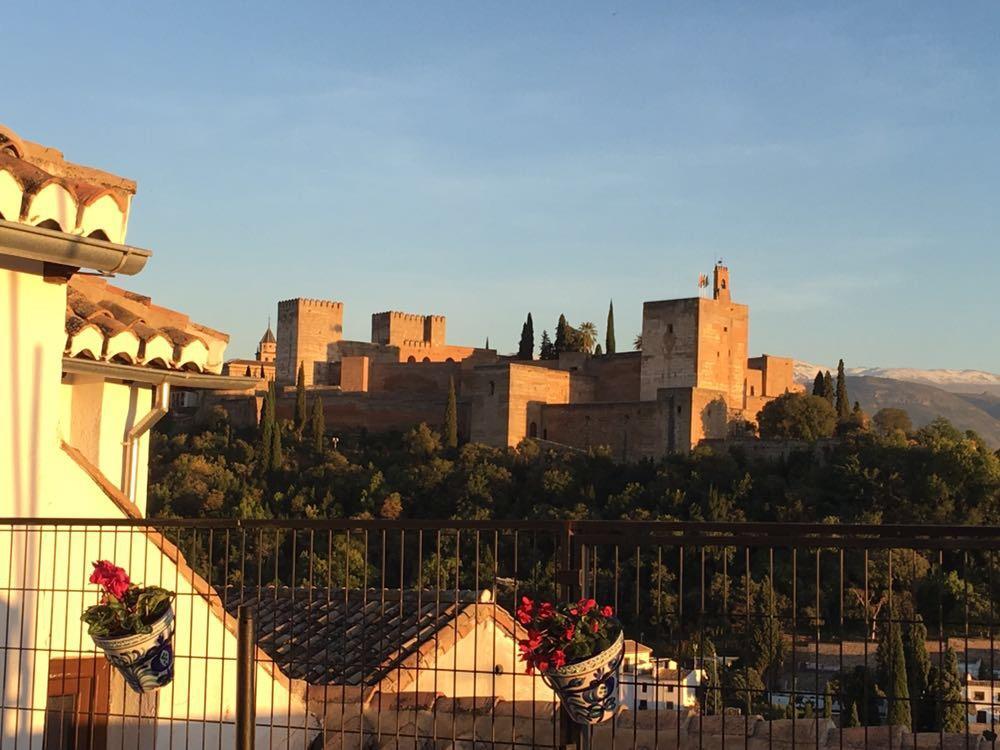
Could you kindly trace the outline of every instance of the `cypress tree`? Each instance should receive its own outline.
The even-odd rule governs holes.
[[[539,351],[539,358],[542,360],[550,360],[556,358],[553,345],[546,330],[543,330]]]
[[[314,451],[318,454],[322,452],[324,447],[325,429],[325,417],[322,399],[317,394],[313,401],[312,411],[310,419],[311,433]]]
[[[269,468],[270,464],[270,455],[272,448],[272,434],[275,428],[274,386],[273,381],[268,385],[268,389],[264,396],[261,413],[261,449],[260,458],[261,466],[265,469]]]
[[[824,396],[824,379],[823,370],[818,370],[813,384],[812,395],[817,396]]]
[[[723,713],[723,704],[722,687],[719,672],[717,654],[714,645],[710,640],[706,639],[703,646],[703,665],[706,673],[705,692],[705,715],[717,715]]]
[[[301,432],[305,426],[307,417],[307,406],[305,380],[304,363],[300,363],[297,376],[296,389],[296,399],[294,417],[295,426],[297,431]]]
[[[458,444],[457,407],[454,379],[452,377],[450,380],[447,404],[445,415],[445,436],[446,446],[450,448],[457,448]]]
[[[529,312],[522,328],[517,357],[520,360],[532,360],[534,357],[534,341],[533,322],[531,313]]]
[[[605,351],[610,355],[616,352],[614,325],[614,321],[613,300],[609,304],[609,308],[607,320]]]
[[[838,420],[843,421],[849,416],[851,407],[847,392],[846,381],[846,377],[843,359],[840,359],[838,364],[836,386],[836,409]]]
[[[911,727],[911,713],[905,655],[900,624],[898,620],[890,619],[887,636],[883,642],[888,652],[882,655],[879,662],[885,665],[886,673],[883,688],[889,702],[887,718],[887,723],[892,726]]]
[[[833,379],[830,372],[826,371],[824,378],[823,395],[832,406],[834,404],[835,394]]]
[[[822,716],[824,719],[828,719],[832,718],[832,696],[829,684],[828,682],[824,687]]]
[[[957,656],[953,648],[949,645],[945,653],[944,667],[932,667],[930,671],[929,691],[933,696],[933,713],[930,721],[932,730],[949,733],[957,733],[965,730],[965,709],[963,703],[962,682],[958,672]]]
[[[281,441],[281,431],[279,426],[276,425],[272,432],[272,441],[269,467],[272,472],[280,469],[283,465],[283,455]]]
[[[930,665],[930,659],[926,648],[927,630],[920,614],[916,614],[914,621],[910,623],[906,631],[906,638],[904,644],[906,667],[909,686],[909,696],[911,700],[911,711],[912,727],[916,729],[921,727],[922,721],[920,716],[922,707],[927,694]]]
[[[561,352],[568,351],[569,339],[570,337],[568,324],[564,314],[561,314],[558,320],[556,330],[554,345],[554,349],[555,359]]]
[[[857,704],[852,702],[851,709],[844,724],[845,727],[857,727],[861,726],[858,713]]]
[[[485,342],[485,349],[489,350],[490,348],[489,338],[487,335]]]
[[[594,356],[602,356],[603,354],[604,353],[600,344],[597,344],[593,352]]]

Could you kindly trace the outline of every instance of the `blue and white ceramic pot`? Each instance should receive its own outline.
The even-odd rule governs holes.
[[[107,658],[118,670],[132,689],[139,693],[151,692],[171,682],[174,674],[173,636],[174,632],[174,614],[171,606],[153,625],[151,632],[110,638],[106,637],[92,636],[96,644],[104,651]]]
[[[619,675],[624,654],[624,635],[621,631],[611,647],[586,660],[574,663],[543,673],[543,679],[560,697],[563,707],[574,722],[582,724],[596,724],[612,718],[618,705],[619,689]]]

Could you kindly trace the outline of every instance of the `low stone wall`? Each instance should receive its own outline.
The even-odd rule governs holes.
[[[325,749],[477,750],[495,748],[559,747],[557,704],[527,701],[504,702],[489,698],[449,699],[420,693],[378,696],[364,710],[360,703],[346,705],[344,712],[327,704]],[[698,716],[670,710],[643,710],[632,713],[622,706],[614,720],[595,727],[591,736],[591,750],[652,750],[656,748],[667,750],[868,750],[995,750],[995,744],[976,734],[911,733],[900,727],[877,726],[839,729],[828,718],[765,721],[758,716]]]

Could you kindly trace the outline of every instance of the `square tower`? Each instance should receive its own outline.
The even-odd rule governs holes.
[[[306,385],[328,384],[328,364],[336,358],[336,345],[343,337],[343,303],[338,301],[297,298],[278,302],[278,317],[276,377],[278,385],[290,385],[295,383],[299,366],[304,365]]]

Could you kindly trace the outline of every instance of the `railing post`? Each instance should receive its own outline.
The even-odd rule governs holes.
[[[563,525],[557,543],[556,574],[559,600],[565,602],[576,601],[582,594],[583,573],[573,538],[573,521],[566,521]],[[584,750],[589,745],[580,725],[570,719],[564,708],[560,711],[559,724],[559,745],[562,750]]]
[[[236,750],[254,750],[255,736],[255,707],[256,701],[255,678],[255,654],[256,642],[255,623],[252,609],[248,606],[241,605],[238,609],[237,683],[236,722]]]

